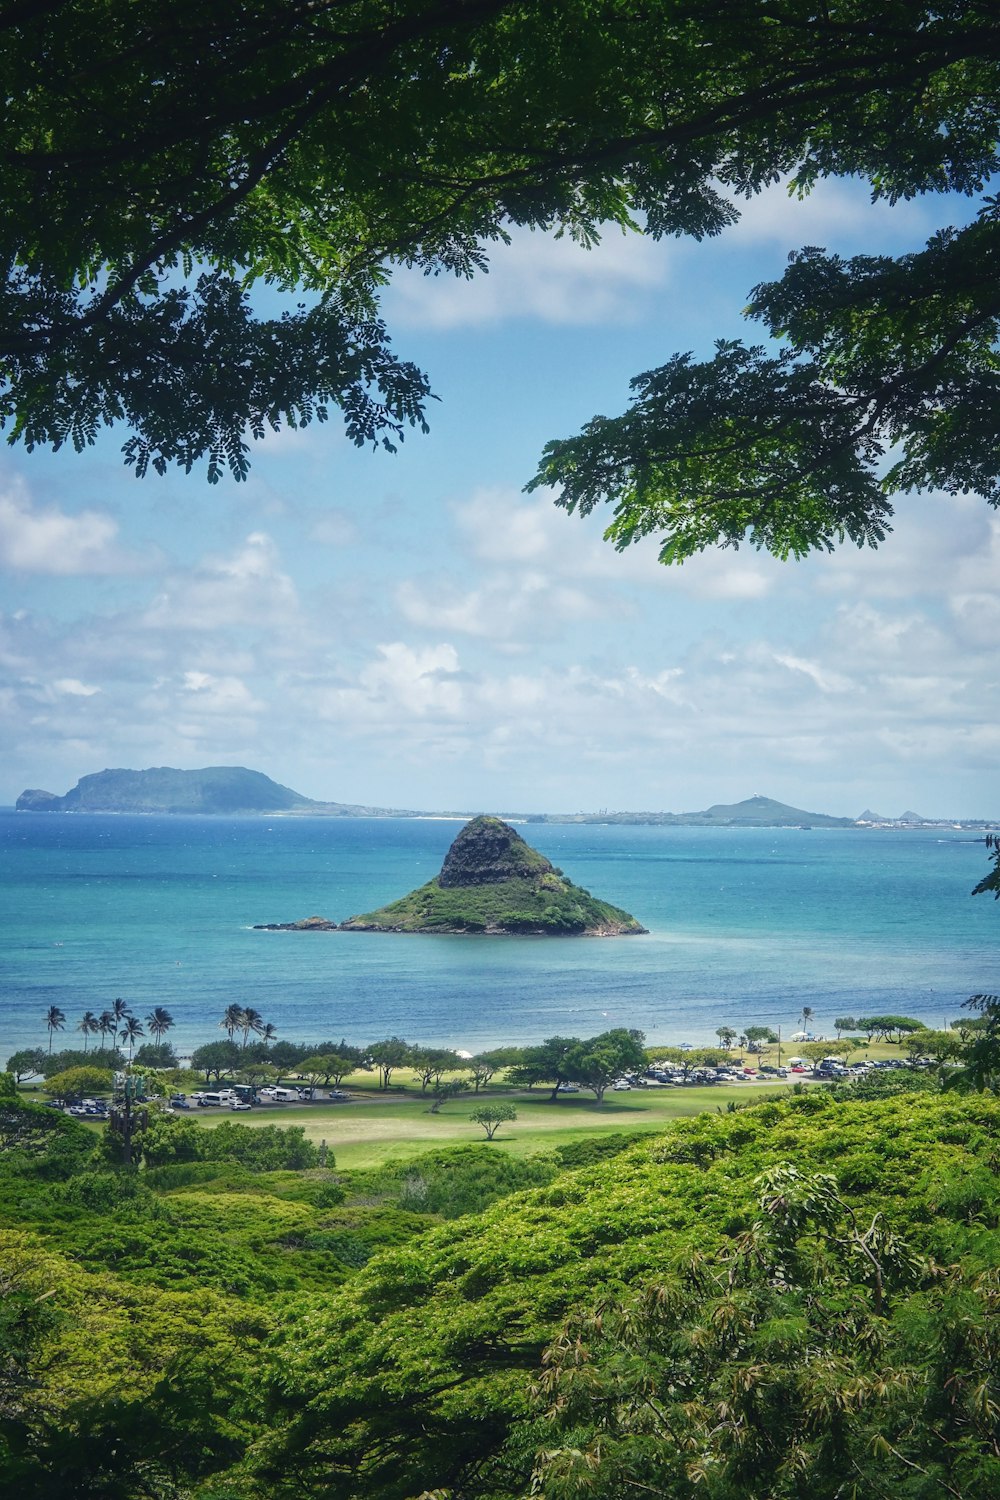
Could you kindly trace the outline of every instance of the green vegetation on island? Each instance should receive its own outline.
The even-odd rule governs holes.
[[[357,931],[616,936],[646,931],[633,916],[573,884],[544,856],[527,844],[515,830],[497,817],[479,816],[466,825],[455,839],[436,878],[402,898],[376,911],[352,917],[340,925],[342,930]]]

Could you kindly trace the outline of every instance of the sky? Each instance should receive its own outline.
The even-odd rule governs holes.
[[[1000,515],[979,498],[904,497],[884,546],[781,564],[750,549],[716,551],[674,568],[658,564],[654,539],[618,555],[601,537],[609,516],[569,517],[546,493],[523,494],[548,439],[571,436],[592,416],[624,411],[630,379],[684,349],[708,358],[715,338],[761,336],[741,315],[754,284],[781,276],[789,251],[809,243],[847,254],[916,250],[940,224],[969,218],[968,202],[871,205],[862,186],[835,181],[800,203],[778,185],[746,204],[739,224],[708,244],[608,234],[595,251],[526,231],[492,253],[491,272],[470,282],[399,272],[383,304],[396,352],[427,369],[435,394],[428,437],[413,432],[396,454],[354,449],[334,420],[255,444],[250,481],[209,486],[202,472],[136,480],[119,455],[126,432],[111,431],[83,455],[0,448],[0,804],[30,787],[64,794],[83,775],[110,767],[248,765],[313,798],[404,809],[507,812],[688,811],[761,793],[816,813],[979,817],[997,816]]]

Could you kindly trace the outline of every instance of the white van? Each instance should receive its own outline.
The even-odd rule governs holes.
[[[194,1094],[195,1104],[199,1107],[222,1107],[223,1103],[229,1101],[224,1101],[222,1094],[214,1091],[202,1092]]]

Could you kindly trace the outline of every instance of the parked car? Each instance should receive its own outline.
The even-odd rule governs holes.
[[[231,1111],[246,1111],[251,1110],[253,1106],[248,1101],[237,1098],[230,1102],[229,1107]]]

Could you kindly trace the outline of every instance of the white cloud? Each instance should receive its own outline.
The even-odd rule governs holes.
[[[190,573],[175,573],[145,612],[141,623],[148,630],[207,632],[235,626],[256,627],[286,625],[298,615],[298,598],[292,579],[280,566],[278,551],[272,539],[263,532],[253,532],[232,556],[208,560]]]
[[[534,568],[523,573],[505,572],[493,575],[480,587],[462,594],[439,582],[421,588],[411,579],[397,589],[397,605],[408,623],[437,632],[457,632],[497,642],[508,642],[520,639],[537,644],[541,635],[550,640],[558,626],[597,617],[608,611],[605,603]]]
[[[97,686],[85,684],[77,679],[56,679],[51,686],[59,693],[73,697],[80,697],[87,698],[93,696],[102,690]]]
[[[36,507],[23,486],[15,482],[0,494],[0,566],[23,572],[64,576],[112,574],[135,571],[139,564],[118,545],[118,524],[110,515],[89,509],[72,515],[54,506]]]
[[[556,506],[549,490],[527,499],[515,491],[487,488],[477,490],[469,501],[455,506],[455,518],[460,536],[470,554],[480,561],[499,564],[530,564],[546,569],[552,578],[597,581],[626,589],[647,588],[712,601],[761,600],[787,577],[787,567],[767,555],[716,550],[694,557],[681,567],[666,567],[658,561],[658,545],[653,537],[619,554],[601,535],[610,515],[593,514],[583,519]]]
[[[215,715],[237,715],[256,714],[264,711],[266,705],[255,699],[243,681],[235,676],[216,676],[200,671],[186,671],[182,678],[182,691],[186,698],[188,709],[194,705],[199,712]]]
[[[804,199],[789,193],[787,178],[748,199],[730,195],[741,216],[739,222],[725,233],[738,245],[774,244],[788,250],[809,244],[851,251],[856,245],[871,253],[896,247],[901,237],[920,244],[941,221],[941,203],[936,198],[930,205],[916,199],[892,204],[885,200],[872,202],[868,185],[840,177],[821,180]],[[970,208],[965,202],[964,213],[967,217]]]
[[[652,293],[668,282],[670,251],[663,245],[609,225],[599,245],[586,251],[568,237],[514,228],[510,245],[498,244],[489,248],[490,270],[466,281],[446,274],[430,278],[414,270],[397,271],[384,300],[390,322],[442,330],[492,324],[512,319],[532,319],[554,325],[594,325],[636,320]]]

